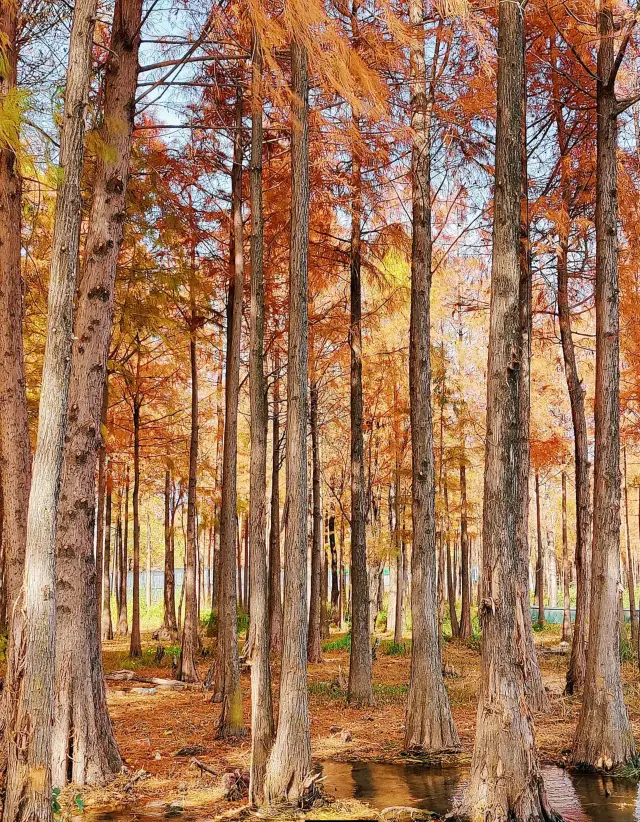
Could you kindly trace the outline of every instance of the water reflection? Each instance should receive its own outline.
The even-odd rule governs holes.
[[[463,791],[467,774],[463,768],[430,768],[412,764],[402,765],[361,762],[346,763],[329,761],[323,763],[324,787],[328,794],[340,799],[355,798],[370,803],[373,807],[381,808],[393,805],[408,805],[446,815]],[[615,780],[591,774],[571,774],[557,767],[545,767],[542,772],[551,805],[569,822],[640,822],[640,802],[637,783],[627,780]]]

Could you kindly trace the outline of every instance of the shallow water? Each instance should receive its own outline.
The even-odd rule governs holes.
[[[339,762],[327,761],[322,764],[324,790],[336,799],[358,799],[380,809],[394,805],[412,806],[442,814],[447,813],[464,789],[467,771],[461,768],[441,768],[410,764],[387,764],[364,762]],[[551,806],[569,822],[640,822],[640,805],[638,784],[632,780],[614,779],[592,774],[570,774],[559,767],[543,767],[543,776]],[[213,818],[209,813],[182,813],[155,809],[125,810],[83,816],[86,822],[147,822],[160,819],[179,819],[185,822],[204,822]]]
[[[377,809],[393,805],[408,805],[442,814],[447,813],[464,789],[467,771],[459,768],[436,768],[410,764],[397,764],[324,762],[323,767],[325,789],[328,794],[341,799],[354,798],[367,802]],[[640,822],[640,803],[638,799],[638,784],[632,780],[612,779],[592,774],[571,774],[557,767],[543,767],[543,776],[551,806],[569,822]]]

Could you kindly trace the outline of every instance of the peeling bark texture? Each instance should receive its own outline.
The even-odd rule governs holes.
[[[23,287],[21,271],[21,206],[22,182],[14,145],[0,141],[0,368],[3,376],[0,382],[0,496],[2,500],[1,521],[4,578],[3,583],[3,600],[7,634],[11,637],[14,608],[22,584],[27,530],[27,517],[31,470],[28,415],[24,363],[22,321],[23,317]],[[18,31],[19,2],[1,4],[0,13],[0,53],[3,59],[0,68],[0,103],[17,91]],[[4,735],[7,715],[14,713],[15,707],[5,703],[15,693],[11,680],[14,664],[12,658],[15,643],[9,642],[7,648],[7,676],[0,711],[0,734]],[[0,765],[4,767],[6,760],[6,748],[2,747]],[[20,136],[16,133],[13,137],[17,143]]]
[[[558,316],[567,387],[570,403],[574,436],[575,484],[576,506],[576,538],[575,557],[576,579],[576,612],[570,662],[566,677],[566,693],[571,694],[582,689],[584,681],[589,622],[591,574],[592,532],[592,518],[588,437],[584,403],[584,390],[579,376],[572,333],[568,286],[569,279],[568,260],[571,220],[571,170],[570,145],[561,106],[561,93],[558,83],[558,74],[553,70],[554,90],[554,111],[559,142],[561,179],[560,188],[562,207],[561,218],[558,223],[557,290]]]
[[[322,515],[320,497],[320,469],[318,415],[318,391],[317,384],[313,378],[310,385],[310,424],[312,444],[312,525],[311,570],[310,600],[308,626],[307,658],[310,663],[322,663],[321,632],[322,580]]]
[[[242,223],[242,90],[239,84],[236,91],[236,122],[232,176],[232,232],[230,276],[227,311],[227,343],[221,513],[220,532],[220,571],[218,647],[216,670],[217,679],[214,697],[223,700],[217,735],[222,738],[243,736],[245,732],[243,724],[237,633],[237,585],[236,550],[238,542],[236,509],[237,497],[236,487],[239,377],[244,269]]]
[[[582,708],[572,749],[572,760],[595,768],[616,766],[626,762],[635,755],[635,744],[623,696],[620,667],[617,607],[620,554],[619,381],[619,307],[617,217],[617,101],[615,95],[614,52],[615,48],[613,11],[610,0],[604,0],[597,13],[598,44],[596,198],[596,368],[595,391],[595,439],[592,572],[590,627]]]
[[[280,402],[279,374],[280,368],[279,355],[276,351],[274,358],[273,407],[272,432],[272,455],[270,517],[269,550],[269,605],[270,627],[270,648],[273,653],[280,655],[282,651],[282,642],[283,616],[281,590],[280,526],[280,504],[279,481],[280,459],[280,431],[279,424]]]
[[[266,469],[268,416],[266,383],[264,372],[264,336],[265,316],[262,179],[263,123],[262,55],[260,42],[255,38],[252,62],[252,118],[250,184],[251,206],[251,296],[250,327],[250,428],[251,441],[250,470],[249,535],[250,540],[251,642],[249,650],[251,666],[251,752],[249,798],[250,804],[261,805],[264,799],[264,783],[267,761],[273,740],[274,727],[269,654],[269,622],[266,529]]]
[[[431,262],[432,258],[430,152],[433,83],[427,86],[424,48],[424,0],[409,0],[409,20],[413,34],[410,46],[410,104],[413,139],[412,154],[412,215],[413,231],[411,265],[411,302],[409,362],[412,475],[412,510],[413,532],[411,570],[412,653],[405,726],[405,749],[419,748],[429,753],[460,748],[442,673],[437,602],[435,527],[435,477],[431,396],[430,325]],[[434,71],[438,56],[438,40],[434,56]]]
[[[487,375],[487,424],[484,489],[482,589],[481,617],[483,633],[481,678],[475,743],[468,786],[456,814],[473,822],[516,820],[526,822],[559,819],[548,806],[539,766],[531,717],[525,699],[524,666],[519,635],[524,629],[518,606],[521,559],[518,543],[520,460],[520,357],[522,341],[519,312],[522,107],[522,91],[524,64],[524,9],[517,3],[500,0],[498,28],[498,84],[492,271],[489,345]]]
[[[307,407],[308,331],[309,161],[309,101],[308,59],[306,47],[294,39],[291,46],[292,129],[291,140],[291,195],[287,403],[285,575],[283,647],[281,671],[278,728],[275,742],[268,761],[265,783],[265,803],[270,804],[286,803],[296,805],[300,804],[311,769],[310,723],[308,710],[306,629],[307,607]]]
[[[361,227],[362,221],[362,188],[360,148],[356,138],[352,150],[350,288],[350,326],[349,330],[350,362],[351,468],[351,610],[352,622],[348,698],[349,702],[364,706],[373,704],[372,675],[372,661],[369,610],[369,584],[367,566],[366,531],[366,509],[364,468],[363,414],[362,363]],[[358,120],[354,115],[353,124],[359,134],[360,128]]]
[[[73,13],[60,152],[61,180],[57,192],[48,300],[47,334],[43,367],[37,440],[28,510],[24,582],[13,625],[13,670],[10,680],[12,690],[8,723],[10,730],[6,793],[3,819],[7,822],[49,822],[52,818],[52,781],[51,764],[56,638],[56,516],[60,492],[74,331],[73,318],[81,213],[81,180],[84,150],[85,119],[91,72],[91,57],[97,0],[76,0]],[[97,636],[95,579],[92,575],[89,614]],[[102,398],[101,392],[98,401],[98,414]]]

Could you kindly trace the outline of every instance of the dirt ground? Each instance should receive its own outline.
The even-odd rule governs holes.
[[[216,740],[216,728],[220,707],[210,702],[210,694],[199,689],[180,691],[157,689],[150,694],[134,690],[153,687],[139,682],[108,682],[108,704],[127,772],[106,788],[81,791],[88,810],[127,806],[142,810],[168,808],[201,809],[203,820],[234,812],[240,806],[224,800],[220,779],[225,770],[249,767],[250,738],[231,744]],[[390,639],[383,634],[373,669],[376,706],[362,711],[348,706],[341,685],[345,684],[348,670],[348,652],[333,635],[321,664],[308,666],[313,760],[337,759],[364,759],[380,761],[407,761],[402,755],[405,702],[410,658],[407,652],[389,656]],[[558,625],[536,634],[544,680],[551,697],[552,714],[535,716],[536,737],[542,761],[560,764],[569,749],[578,714],[579,698],[567,698],[562,694],[568,655],[557,653],[560,638]],[[447,685],[463,749],[456,762],[468,761],[473,748],[480,661],[478,648],[447,641],[443,651]],[[148,633],[144,638],[144,657],[138,663],[128,659],[128,640],[115,640],[104,644],[105,673],[125,668],[139,675],[171,678],[172,650],[158,664],[154,658],[157,644]],[[623,664],[626,699],[636,735],[640,740],[640,675],[634,661]],[[250,723],[250,676],[246,669],[242,675],[245,722]],[[197,759],[216,771],[216,776],[201,771],[193,761],[194,752],[179,753],[183,747],[196,748]],[[199,663],[199,675],[204,679],[212,657],[204,657]],[[274,693],[277,707],[279,664],[273,661]],[[345,817],[351,812],[362,818],[363,809],[342,808],[338,816]],[[71,787],[62,797],[68,803],[76,792]]]

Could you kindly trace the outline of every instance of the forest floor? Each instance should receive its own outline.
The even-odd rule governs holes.
[[[210,702],[210,693],[195,689],[177,691],[160,689],[138,682],[108,681],[108,705],[127,772],[106,788],[81,791],[89,812],[96,808],[134,807],[138,810],[168,808],[198,809],[197,819],[210,820],[237,809],[242,804],[225,801],[220,780],[226,770],[249,768],[250,742],[248,738],[232,744],[215,739],[220,706]],[[408,761],[402,751],[405,707],[410,659],[407,650],[393,645],[390,637],[383,634],[373,666],[375,707],[362,710],[347,706],[343,687],[348,674],[349,655],[344,636],[335,634],[324,645],[324,662],[308,668],[313,761],[332,760]],[[579,710],[579,698],[562,695],[568,655],[560,652],[560,626],[551,626],[535,634],[543,676],[552,704],[552,713],[535,717],[536,738],[542,762],[562,764],[569,750]],[[479,648],[448,640],[443,650],[447,685],[456,724],[461,738],[462,753],[454,758],[457,763],[468,762],[473,748],[480,669]],[[140,676],[172,678],[172,647],[159,664],[154,660],[158,642],[146,633],[142,660],[128,659],[128,637],[104,643],[105,673],[128,668]],[[623,664],[625,697],[636,735],[640,740],[640,674],[634,660]],[[245,723],[250,724],[250,680],[248,670],[242,671]],[[334,815],[363,817],[364,807],[356,805],[335,807]],[[204,679],[212,658],[208,655],[199,661],[199,675]],[[273,662],[274,693],[277,705],[279,663]],[[201,771],[193,761],[193,756],[214,770],[216,775]],[[70,789],[63,794],[63,807],[77,793]]]

